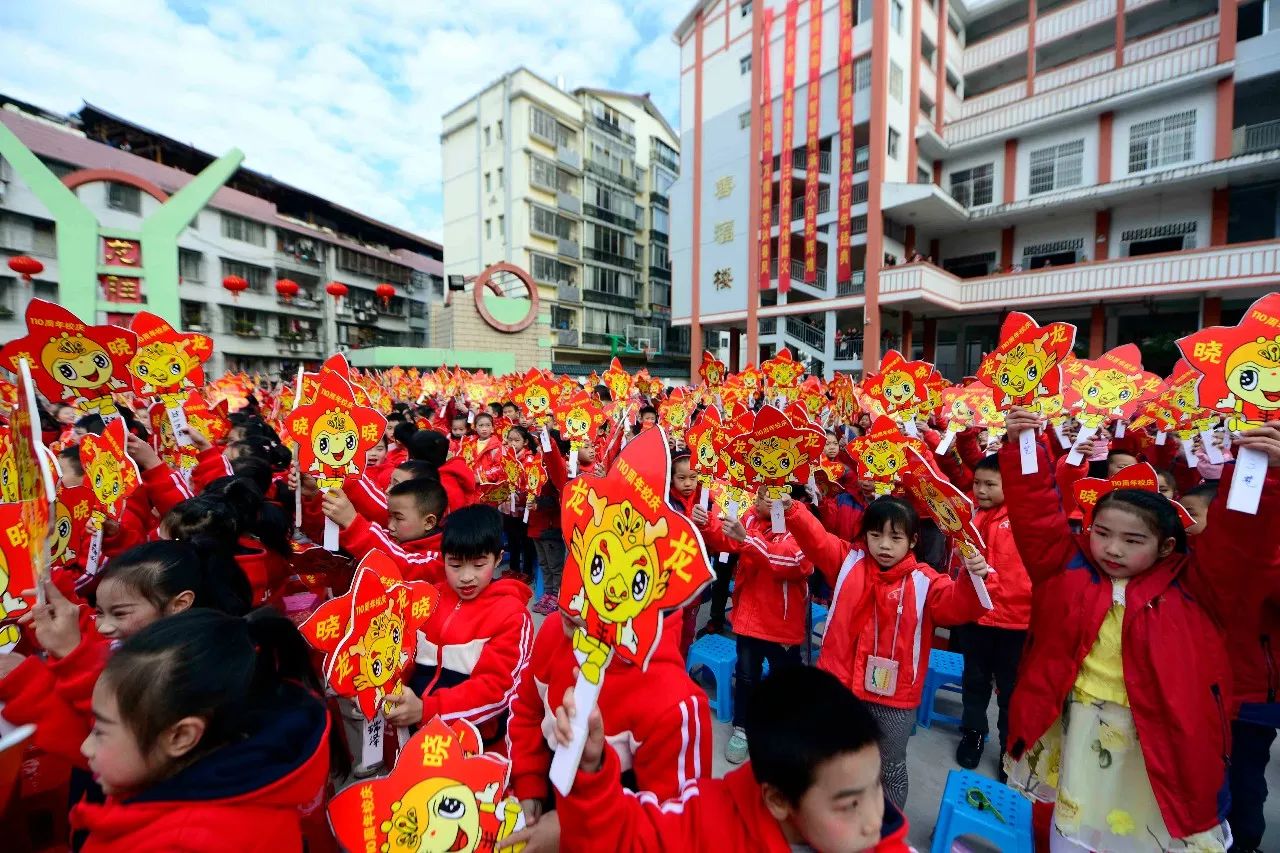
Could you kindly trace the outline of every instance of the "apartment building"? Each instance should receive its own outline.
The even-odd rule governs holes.
[[[528,270],[537,282],[551,329],[552,367],[559,372],[582,375],[605,365],[613,354],[658,374],[684,375],[689,348],[686,329],[670,330],[672,280],[668,244],[671,190],[679,170],[675,133],[647,96],[588,87],[568,92],[522,67],[509,72],[445,115],[442,130],[445,242],[451,248],[445,274],[472,277],[490,264],[505,260]]]
[[[731,357],[738,365],[788,346],[821,374],[859,371],[891,346],[934,361],[952,380],[974,372],[983,353],[993,348],[1003,314],[1013,308],[1078,325],[1077,352],[1089,356],[1126,342],[1140,343],[1150,369],[1167,372],[1178,356],[1172,341],[1203,324],[1235,323],[1250,302],[1280,283],[1280,6],[1276,0],[816,0],[799,0],[790,16],[786,0],[705,0],[696,4],[674,34],[681,47],[681,175],[673,191],[672,259],[677,288],[672,322],[691,326],[695,346],[707,329],[729,332]],[[819,11],[817,207],[816,275],[806,277],[805,198],[809,183],[810,14]],[[793,30],[795,61],[790,97],[784,90],[787,30]],[[790,179],[790,225],[777,225],[785,173]],[[780,239],[790,246],[787,291],[776,270]],[[847,70],[852,109],[842,117],[838,92],[842,67]],[[840,267],[841,217],[847,215],[848,266]],[[784,101],[793,103],[792,137],[784,140]],[[762,250],[773,263],[767,277],[758,272]],[[770,140],[760,130],[766,112],[774,131]],[[773,152],[772,176],[763,169],[768,150]],[[767,241],[759,220],[770,210]],[[844,203],[842,175],[852,182]]]
[[[384,346],[427,346],[429,304],[444,300],[442,246],[241,167],[178,238],[181,328],[209,334],[216,344],[208,371],[239,370],[289,376],[301,365],[313,367],[336,350],[357,351]],[[157,211],[161,202],[142,187],[172,195],[216,157],[86,104],[75,116],[62,116],[0,96],[0,120],[52,171],[66,181],[104,227],[137,232],[140,222]],[[46,268],[30,284],[22,281],[0,268],[0,341],[24,335],[23,316],[32,296],[58,302],[73,287],[98,287],[96,322],[129,323],[129,313],[112,311],[113,303],[140,301],[140,294],[108,293],[101,282],[63,282],[59,280],[54,225],[46,208],[12,167],[0,157],[0,253],[35,256]],[[324,292],[330,281],[345,283],[349,293],[339,305]],[[221,285],[228,275],[246,279],[249,288],[236,296]],[[298,283],[298,295],[287,301],[274,287],[283,278]],[[375,294],[380,283],[392,284],[396,294],[385,302]]]

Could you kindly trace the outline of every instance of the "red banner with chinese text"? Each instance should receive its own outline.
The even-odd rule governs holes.
[[[771,254],[773,147],[773,124],[770,51],[771,43],[771,30],[774,18],[773,10],[766,8],[762,14],[762,36],[757,52],[760,60],[761,138],[760,180],[761,184],[759,232],[759,290],[767,290],[773,285],[770,268]]]
[[[817,222],[819,203],[820,140],[819,125],[821,72],[822,0],[810,0],[809,64],[807,102],[806,180],[804,218],[804,282],[815,283],[817,278],[818,254]]]
[[[796,63],[796,40],[798,0],[789,0],[786,9],[784,44],[784,66],[782,86],[782,138],[780,172],[779,213],[778,286],[780,293],[787,293],[790,288],[793,153],[794,147],[794,94]]]
[[[851,246],[851,217],[854,158],[855,154],[853,136],[854,112],[853,13],[853,0],[841,0],[839,27],[839,69],[838,96],[840,149],[839,164],[837,243],[837,282],[849,281],[852,277]]]

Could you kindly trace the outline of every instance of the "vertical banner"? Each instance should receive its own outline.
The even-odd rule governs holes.
[[[759,129],[761,136],[760,156],[761,182],[759,233],[760,250],[759,255],[759,289],[763,291],[772,287],[770,264],[771,259],[773,126],[771,72],[771,30],[774,18],[773,9],[765,8],[762,13],[762,33],[761,42],[757,47],[756,55],[760,57],[760,75],[761,125]]]
[[[841,0],[839,24],[839,71],[838,96],[840,148],[839,153],[838,215],[837,230],[837,282],[849,281],[852,277],[851,248],[851,221],[852,191],[855,149],[853,137],[854,111],[853,14],[853,0]]]
[[[806,180],[804,218],[804,282],[816,283],[818,256],[817,222],[819,203],[820,142],[819,126],[821,71],[822,26],[823,0],[810,0],[809,60],[807,98]]]
[[[788,292],[790,287],[792,200],[792,183],[795,118],[794,114],[796,55],[795,45],[797,24],[798,0],[789,0],[786,9],[784,40],[784,66],[782,86],[782,137],[780,173],[779,210],[778,286],[780,293]]]

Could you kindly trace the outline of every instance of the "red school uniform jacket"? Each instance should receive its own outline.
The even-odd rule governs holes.
[[[301,818],[321,807],[329,768],[328,719],[324,704],[301,688],[292,688],[288,704],[265,717],[248,738],[217,749],[163,782],[127,799],[110,798],[103,804],[79,803],[71,812],[72,827],[89,832],[83,853],[220,853],[233,850],[239,853],[299,853],[303,850]]]
[[[445,461],[438,469],[439,479],[447,494],[447,511],[451,512],[475,503],[477,498],[477,485],[476,474],[460,457],[454,456]]]
[[[1122,630],[1124,680],[1143,755],[1160,813],[1174,838],[1212,829],[1221,819],[1218,796],[1229,764],[1230,669],[1221,626],[1229,617],[1233,591],[1258,564],[1257,548],[1267,538],[1262,527],[1280,511],[1280,469],[1269,468],[1258,516],[1226,511],[1225,501],[1234,465],[1227,465],[1219,498],[1210,506],[1208,526],[1192,555],[1173,553],[1128,582]],[[1072,536],[1057,500],[1045,455],[1040,456],[1040,474],[1022,476],[1017,448],[1008,444],[999,454],[1012,531],[1034,587],[1030,629],[1010,709],[1009,754],[1017,760],[1057,721],[1112,602],[1112,585],[1090,556],[1087,534]]]
[[[689,678],[678,650],[680,619],[672,615],[664,625],[660,643],[646,671],[615,657],[610,664],[598,702],[606,729],[606,741],[618,757],[620,770],[633,770],[637,789],[652,792],[661,799],[676,798],[689,782],[712,775],[713,731],[705,692]],[[512,707],[507,739],[515,795],[520,799],[545,799],[550,793],[548,774],[554,749],[554,711],[574,681],[575,656],[561,620],[553,615],[538,629],[529,666],[521,680]]]
[[[790,533],[773,534],[771,517],[758,515],[753,508],[742,518],[747,538],[739,544],[723,534],[719,517],[711,517],[702,532],[709,551],[714,554],[729,552],[739,554],[733,597],[733,621],[735,633],[791,646],[803,643],[806,637],[808,590],[807,579],[813,570],[813,565]]]
[[[998,583],[989,584],[988,588],[994,607],[978,620],[980,625],[1024,631],[1028,626],[1031,612],[1032,590],[1031,582],[1016,545],[1008,516],[1007,504],[976,512],[975,523],[987,546],[987,563],[994,568],[999,579]]]
[[[405,580],[422,580],[434,583],[444,582],[444,566],[441,551],[442,530],[438,529],[423,538],[398,543],[385,529],[358,515],[351,525],[340,533],[339,544],[358,562],[371,551],[377,550],[386,554],[395,562]]]
[[[915,559],[911,553],[891,569],[882,570],[872,557],[827,533],[817,519],[795,502],[787,511],[787,524],[801,550],[830,581],[835,590],[819,666],[834,675],[861,699],[890,707],[907,709],[918,707],[928,667],[929,653],[935,626],[950,626],[978,620],[985,611],[971,582],[966,577],[957,582]],[[898,665],[897,686],[892,697],[868,692],[865,685],[868,656],[891,657]]]
[[[235,561],[244,572],[252,588],[253,598],[251,605],[255,607],[269,603],[274,604],[279,597],[292,571],[289,558],[267,548],[256,538],[246,534],[238,540],[235,552]]]
[[[761,851],[765,853],[790,853],[793,849],[767,808],[749,761],[722,779],[704,779],[690,783],[677,799],[661,802],[651,793],[634,794],[624,791],[618,781],[620,763],[614,750],[604,750],[602,766],[594,773],[579,770],[569,797],[556,796],[561,826],[561,850],[565,853],[576,851],[609,851],[613,853],[647,853],[659,850],[682,851]],[[907,853],[907,822],[899,810],[886,798],[880,840],[871,850],[877,853]]]
[[[525,584],[508,578],[491,582],[475,599],[463,601],[447,583],[436,583],[441,598],[430,619],[418,633],[415,667],[408,686],[423,699],[423,721],[439,714],[445,721],[464,717],[477,726],[488,747],[504,734],[507,714],[529,660],[533,643],[533,623],[527,607],[533,591]]]

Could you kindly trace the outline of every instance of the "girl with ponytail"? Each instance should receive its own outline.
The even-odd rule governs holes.
[[[241,618],[205,609],[191,609],[152,624],[129,639],[113,656],[92,692],[94,725],[80,749],[108,798],[104,804],[79,803],[71,812],[73,828],[88,832],[84,853],[145,853],[149,851],[269,851],[275,853],[301,852],[303,814],[320,806],[329,768],[328,717],[309,663],[308,648],[292,623],[265,607]]]
[[[252,587],[251,605],[255,606],[266,603],[277,604],[291,573],[289,562],[292,556],[289,540],[291,532],[288,518],[280,508],[264,501],[261,491],[253,481],[239,477],[225,477],[213,480],[202,494],[177,504],[162,520],[159,533],[165,538],[188,541],[200,536],[220,542],[230,550]]]
[[[16,655],[0,655],[0,702],[4,703],[4,718],[13,724],[34,723],[37,727],[34,739],[36,746],[83,766],[77,747],[92,723],[91,692],[113,648],[161,619],[193,608],[210,609],[240,617],[249,611],[251,591],[248,580],[221,542],[200,537],[191,542],[157,541],[137,546],[112,559],[89,597],[97,618],[83,618],[84,609],[66,598],[52,582],[45,582],[46,604],[35,606],[22,621],[32,628],[36,641],[48,654],[48,660]]]

